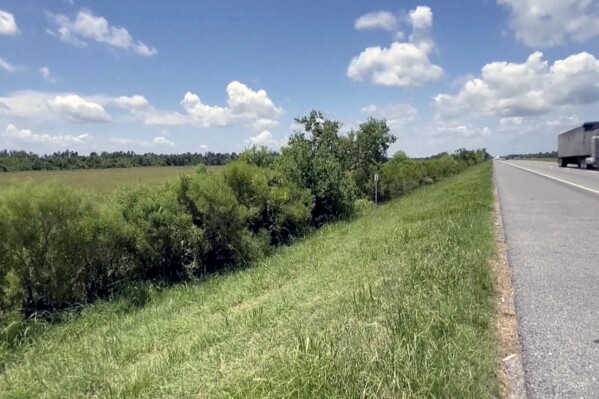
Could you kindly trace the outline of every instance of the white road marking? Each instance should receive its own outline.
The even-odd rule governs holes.
[[[599,195],[599,191],[580,185],[561,179],[552,176],[533,170],[505,162],[501,162],[503,163],[510,166],[523,170],[542,176],[553,180],[582,189]]]

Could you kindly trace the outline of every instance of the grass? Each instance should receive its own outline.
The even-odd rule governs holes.
[[[557,162],[557,158],[526,158],[522,160],[526,160],[531,161],[548,162],[552,162],[555,163]]]
[[[356,220],[329,225],[302,242],[280,250],[252,267],[210,277],[204,281],[160,290],[147,286],[141,296],[150,298],[144,306],[135,307],[126,299],[91,306],[67,323],[47,327],[37,338],[0,356],[0,398],[422,398],[495,398],[500,389],[495,376],[496,352],[494,333],[494,278],[488,264],[494,252],[491,162],[487,162],[435,185],[424,187],[401,199],[386,204]]]
[[[194,166],[187,167],[144,167],[126,168],[74,170],[54,171],[31,171],[0,173],[0,191],[4,188],[29,180],[35,183],[43,183],[55,180],[76,188],[86,189],[102,194],[111,192],[121,185],[141,182],[152,185],[156,184],[160,184],[177,177],[181,173],[188,173],[194,170]],[[217,170],[223,167],[219,166],[209,166],[207,170]]]

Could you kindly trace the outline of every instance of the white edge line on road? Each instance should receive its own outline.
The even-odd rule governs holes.
[[[561,179],[533,170],[502,161],[503,164],[533,173],[553,180],[569,185],[588,191],[599,195],[599,191],[580,185]]]

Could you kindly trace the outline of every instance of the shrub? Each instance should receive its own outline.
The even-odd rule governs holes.
[[[254,145],[249,148],[243,152],[239,156],[239,160],[245,163],[263,168],[272,168],[276,161],[278,154],[265,146],[258,146],[260,147]]]
[[[225,183],[222,176],[202,173],[197,173],[193,175],[181,175],[175,185],[178,200],[181,205],[190,216],[193,224],[204,232],[205,242],[205,250],[202,257],[203,271],[215,270],[225,265],[241,264],[260,256],[264,251],[264,243],[256,237],[253,237],[247,229],[247,210],[239,204],[232,189]]]
[[[26,315],[36,310],[58,308],[77,302],[85,302],[88,296],[87,289],[88,283],[95,270],[89,270],[86,260],[86,251],[94,242],[93,232],[89,228],[89,221],[97,217],[98,211],[88,195],[58,184],[39,186],[26,184],[7,191],[3,197],[4,219],[2,230],[4,245],[3,250],[2,273],[4,278],[10,273],[14,273],[12,284],[5,284],[4,301],[8,307],[24,307]],[[21,291],[17,296],[18,291],[16,285],[20,285]],[[7,286],[12,294],[6,293]]]
[[[268,233],[270,245],[277,245],[288,242],[292,239],[304,233],[310,224],[313,199],[308,190],[302,189],[275,171],[250,165],[243,162],[234,162],[227,165],[224,175],[225,180],[234,192],[239,203],[248,210],[248,229],[256,235],[263,231]]]
[[[421,185],[426,172],[422,162],[409,159],[403,152],[399,152],[390,161],[383,165],[381,173],[381,196],[385,199],[390,199],[411,191]]]
[[[123,225],[121,248],[130,265],[130,270],[123,272],[132,280],[155,280],[178,281],[195,274],[204,268],[203,259],[209,247],[202,228],[194,223],[192,217],[179,202],[176,188],[167,185],[160,187],[150,187],[146,185],[138,185],[124,188],[117,193],[114,205],[120,214]],[[114,221],[118,223],[118,216],[114,215]],[[112,223],[111,219],[107,218],[107,223]]]
[[[353,183],[344,172],[338,159],[330,153],[312,148],[311,142],[299,135],[290,141],[290,145],[282,150],[282,154],[278,160],[277,167],[283,176],[297,186],[309,189],[314,199],[314,204],[312,211],[311,222],[313,226],[318,227],[330,221],[345,218],[351,214],[353,201],[356,197],[356,189]]]

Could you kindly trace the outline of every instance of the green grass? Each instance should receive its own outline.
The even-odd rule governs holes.
[[[94,305],[67,323],[49,327],[29,343],[1,356],[0,398],[454,398],[494,398],[500,391],[495,376],[496,353],[494,335],[494,278],[488,264],[494,252],[491,162],[487,162],[449,179],[382,206],[371,213],[353,221],[329,225],[301,243],[285,248],[249,268],[211,277],[199,283],[177,286],[162,291],[149,288],[149,302],[139,309],[122,300]]]
[[[102,194],[111,192],[122,185],[140,182],[151,185],[164,183],[175,178],[181,173],[188,173],[194,170],[194,166],[188,167],[146,167],[126,168],[75,170],[53,171],[31,171],[0,173],[0,191],[4,188],[29,180],[35,183],[45,183],[51,181],[58,181],[75,188],[85,189]],[[207,170],[218,170],[222,168],[221,166],[210,166]]]
[[[551,162],[555,163],[557,162],[557,158],[524,158],[523,160],[533,161],[546,162]]]

